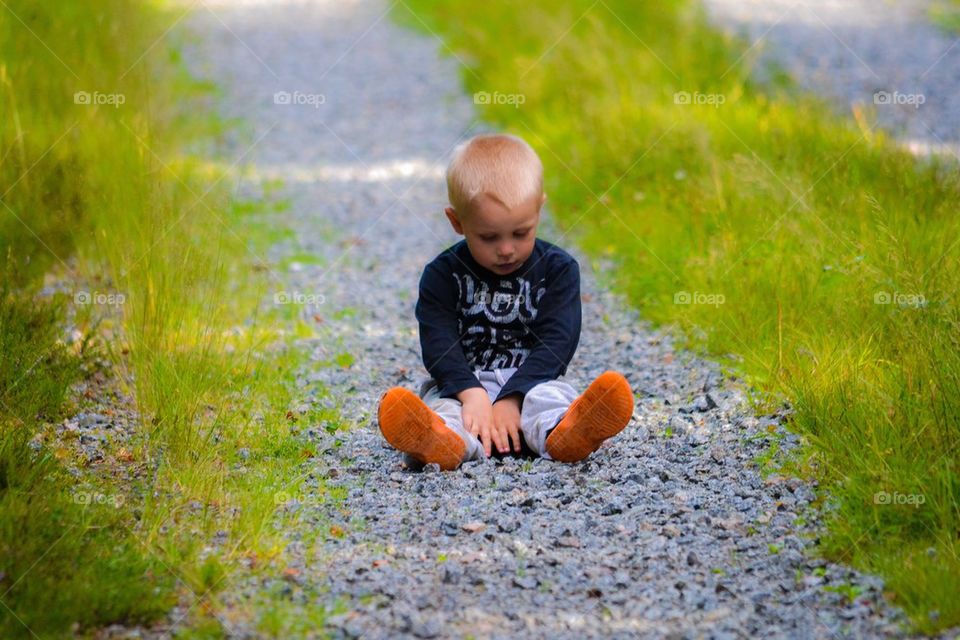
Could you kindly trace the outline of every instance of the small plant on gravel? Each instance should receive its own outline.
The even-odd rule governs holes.
[[[778,471],[782,465],[780,461],[782,450],[781,448],[784,437],[782,433],[778,432],[761,434],[767,446],[763,452],[754,457],[753,462],[760,469],[762,477],[766,477]]]
[[[848,602],[853,602],[863,592],[863,588],[857,585],[850,583],[844,583],[837,585],[828,585],[823,587],[824,591],[836,593],[843,597]]]

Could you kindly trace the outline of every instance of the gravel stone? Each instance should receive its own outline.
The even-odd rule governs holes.
[[[422,369],[413,310],[418,279],[426,261],[459,239],[441,212],[447,200],[443,174],[448,155],[458,141],[491,128],[479,121],[471,96],[463,92],[457,58],[445,56],[443,43],[390,22],[385,2],[211,0],[188,21],[201,36],[185,58],[197,76],[216,80],[225,91],[217,106],[225,116],[244,119],[250,132],[229,138],[223,153],[246,163],[241,194],[260,197],[264,180],[283,179],[278,195],[291,203],[281,220],[294,231],[262,257],[286,289],[324,302],[295,309],[322,337],[300,342],[315,362],[298,374],[302,405],[338,408],[352,427],[344,433],[313,424],[301,433],[322,453],[306,463],[315,485],[333,469],[348,497],[340,504],[306,500],[295,513],[301,525],[282,534],[295,541],[336,521],[348,534],[323,540],[312,551],[293,547],[285,555],[314,595],[313,606],[344,604],[348,612],[329,619],[323,632],[335,638],[452,637],[708,637],[845,638],[902,636],[903,614],[882,597],[882,580],[814,558],[820,514],[808,507],[819,489],[799,478],[765,483],[753,461],[778,436],[787,453],[801,441],[783,427],[784,414],[760,419],[750,413],[745,382],[722,374],[719,366],[676,348],[668,332],[657,331],[601,283],[609,263],[584,257],[545,212],[539,235],[568,249],[581,263],[584,314],[581,343],[564,379],[580,390],[607,368],[623,372],[637,396],[636,414],[626,429],[581,464],[537,460],[476,460],[453,472],[416,468],[384,442],[375,421],[378,398],[392,384],[415,390]],[[224,599],[254,601],[263,585],[252,579],[230,588]],[[322,105],[277,103],[275,92],[324,95]],[[864,587],[854,602],[847,602],[824,587],[844,583]],[[802,577],[827,566],[823,585],[804,584]],[[255,629],[237,622],[231,637],[256,637]],[[776,505],[788,489],[795,502],[783,511]],[[328,364],[345,351],[353,361],[335,367]],[[485,523],[475,534],[462,530],[462,523]]]

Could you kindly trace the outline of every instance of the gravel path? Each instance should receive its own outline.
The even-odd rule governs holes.
[[[805,88],[829,97],[839,110],[849,116],[852,105],[860,103],[875,109],[878,124],[890,131],[915,153],[942,152],[960,156],[960,35],[952,35],[933,25],[929,17],[930,0],[704,0],[712,19],[719,24],[744,34],[753,45],[750,55],[759,54],[761,61],[775,61],[784,67]],[[885,92],[889,99],[876,105],[874,98],[876,92]]]
[[[723,379],[716,366],[674,349],[669,338],[653,330],[599,284],[591,263],[560,237],[547,219],[541,236],[565,244],[583,265],[584,323],[581,344],[566,379],[579,389],[607,367],[625,373],[639,398],[635,421],[586,462],[572,465],[511,459],[471,463],[454,473],[410,473],[381,439],[374,418],[379,393],[395,383],[412,388],[422,371],[413,308],[419,271],[431,257],[457,240],[441,213],[446,195],[441,176],[447,152],[461,139],[482,130],[472,104],[462,93],[454,60],[440,59],[437,41],[395,27],[381,2],[210,2],[189,20],[203,37],[190,61],[196,72],[224,86],[223,112],[244,118],[253,129],[249,140],[235,140],[230,155],[251,162],[246,188],[255,193],[262,178],[282,177],[296,239],[277,246],[271,260],[310,255],[289,265],[290,295],[312,296],[328,336],[306,346],[319,362],[347,350],[356,358],[351,367],[308,370],[302,376],[304,402],[314,401],[317,382],[332,386],[353,428],[332,436],[319,427],[309,432],[326,453],[314,463],[308,484],[328,475],[348,493],[342,510],[304,500],[284,507],[298,512],[302,528],[286,532],[296,578],[279,582],[293,606],[343,606],[326,631],[337,637],[707,637],[872,637],[898,634],[899,613],[884,605],[881,580],[810,558],[817,516],[808,510],[816,488],[789,477],[762,479],[751,461],[777,436],[788,449],[797,443],[780,425],[780,416],[752,418],[734,381]],[[312,529],[341,525],[347,535],[324,542],[317,553],[304,541]],[[270,586],[251,582],[238,587],[224,598],[240,605]],[[862,585],[864,592],[851,603],[825,586]],[[229,631],[237,638],[255,634],[241,623]],[[275,104],[274,92],[291,93],[290,104]]]

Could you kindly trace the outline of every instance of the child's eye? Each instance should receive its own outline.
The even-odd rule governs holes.
[[[513,235],[518,238],[522,238],[529,234],[529,230],[525,231],[521,232],[517,232]]]
[[[481,240],[489,242],[495,240],[497,236],[480,236]]]

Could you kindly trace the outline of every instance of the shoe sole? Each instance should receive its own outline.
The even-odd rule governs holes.
[[[437,463],[444,470],[455,470],[462,461],[467,446],[458,435],[447,427],[443,420],[416,395],[405,388],[395,387],[386,392],[381,399],[378,410],[379,427],[384,437],[391,446],[410,455],[424,464]]]
[[[625,377],[616,372],[606,371],[595,379],[583,394],[574,400],[565,416],[547,438],[545,446],[552,459],[564,462],[574,462],[584,459],[599,448],[602,442],[623,430],[629,422],[633,414],[634,406],[633,394]]]

